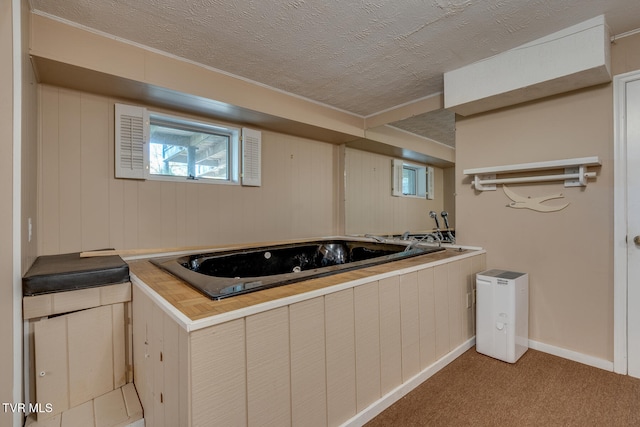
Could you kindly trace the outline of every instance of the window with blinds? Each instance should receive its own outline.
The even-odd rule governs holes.
[[[219,124],[197,121],[169,115],[149,112],[144,108],[135,106],[116,104],[116,177],[121,178],[220,183],[238,184],[242,175],[242,186],[261,186],[261,131],[242,128],[243,144],[240,153],[240,129]]]

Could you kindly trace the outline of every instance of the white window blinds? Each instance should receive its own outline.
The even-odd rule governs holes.
[[[145,179],[147,174],[149,162],[149,155],[148,150],[144,145],[148,143],[149,131],[149,119],[147,110],[145,108],[120,104],[115,104],[115,149],[116,155],[115,174],[116,178],[124,178]]]
[[[392,159],[392,196],[398,197],[403,195],[402,187],[403,173],[403,161],[396,159]]]
[[[247,186],[261,186],[261,132],[243,127],[242,132],[243,143],[242,146],[242,185]]]

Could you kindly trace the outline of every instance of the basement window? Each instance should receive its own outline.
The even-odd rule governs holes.
[[[433,167],[404,162],[395,158],[392,163],[392,195],[399,197],[409,197],[433,199]]]
[[[194,180],[211,180],[227,182],[237,182],[238,133],[236,129],[160,115],[151,113],[149,118],[150,124],[149,147],[149,176],[164,177],[176,177]]]
[[[419,178],[421,168],[407,165],[403,163],[402,174],[402,194],[406,196],[419,196],[418,188],[423,186],[421,181]]]
[[[116,104],[116,178],[150,179],[163,180],[238,184],[242,175],[242,185],[261,186],[261,132],[249,129],[242,129],[221,125],[150,112],[144,108],[135,106]],[[245,138],[241,147],[240,135]]]

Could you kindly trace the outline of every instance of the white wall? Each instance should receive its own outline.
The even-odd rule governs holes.
[[[529,303],[530,307],[529,339],[609,361],[613,361],[613,301],[612,212],[613,178],[612,149],[612,85],[605,85],[458,120],[457,126],[456,200],[457,212],[456,227],[458,242],[483,246],[487,251],[487,268],[507,269],[529,273],[530,283]],[[496,191],[477,192],[470,186],[470,179],[462,174],[463,169],[590,156],[599,156],[603,166],[595,171],[599,175],[584,188],[565,188],[562,182],[507,186],[522,197],[535,197],[563,193],[564,199],[547,201],[546,205],[570,204],[564,210],[546,213],[507,207],[510,201],[499,184]]]
[[[0,99],[0,142],[3,154],[0,159],[0,251],[3,255],[0,259],[0,340],[3,344],[0,350],[0,403],[23,403],[22,368],[21,275],[27,270],[35,258],[37,248],[35,235],[29,243],[27,227],[29,216],[35,225],[36,195],[36,104],[35,79],[28,57],[29,14],[27,0],[15,1],[5,1],[0,4]],[[0,409],[0,425],[22,425],[22,413],[13,414]]]
[[[0,98],[0,146],[3,154],[0,158],[0,253],[4,254],[0,259],[0,339],[3,344],[0,349],[0,402],[14,402],[14,363],[16,355],[14,353],[14,309],[13,305],[14,297],[13,274],[13,241],[13,143],[14,139],[13,84],[14,69],[13,52],[13,4],[9,1],[2,1],[0,5],[0,93],[4,94]],[[12,414],[0,410],[0,425],[7,426],[12,425]]]
[[[518,270],[530,273],[530,339],[546,344],[573,351],[608,362],[613,360],[613,85],[605,84],[457,120],[456,197],[457,216],[456,220],[457,236],[461,243],[481,245],[487,249],[487,267]],[[545,204],[571,203],[560,212],[542,213],[505,207],[509,201],[499,186],[497,191],[475,193],[470,185],[470,179],[461,173],[469,168],[598,155],[602,162],[595,180],[591,180],[586,188],[564,188],[561,182],[510,186],[517,194],[533,197],[561,193],[566,197]],[[612,71],[614,75],[640,69],[640,33],[616,40],[612,45],[611,56]]]

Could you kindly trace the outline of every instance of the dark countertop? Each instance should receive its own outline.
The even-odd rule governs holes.
[[[49,255],[38,257],[22,279],[23,291],[23,296],[29,296],[82,289],[125,282],[129,282],[129,267],[119,255],[81,258],[79,253],[67,253],[69,254]]]

